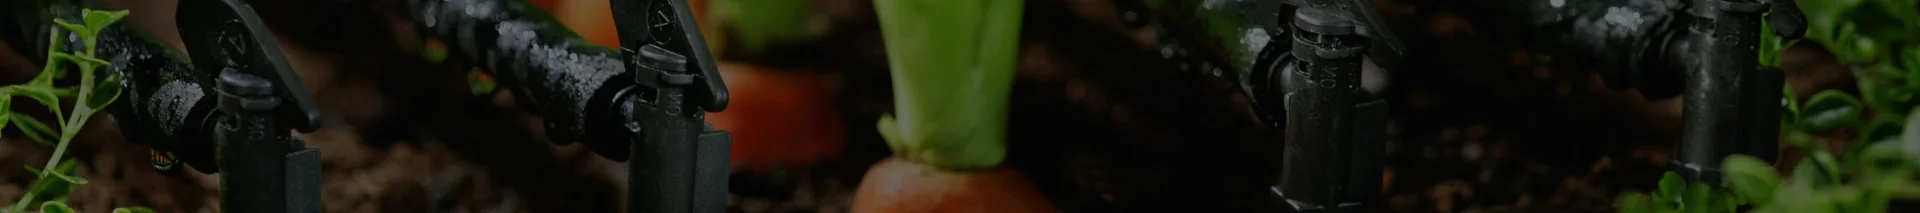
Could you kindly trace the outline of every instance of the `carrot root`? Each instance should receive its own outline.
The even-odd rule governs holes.
[[[986,170],[952,171],[894,157],[883,160],[872,167],[864,177],[855,195],[851,212],[860,213],[1036,213],[1057,211],[1021,173],[1010,168],[1003,167]]]

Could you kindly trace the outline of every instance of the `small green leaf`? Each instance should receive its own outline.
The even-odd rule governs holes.
[[[9,113],[7,114],[0,114],[0,128],[4,128],[9,124],[12,117],[12,116],[8,115]],[[42,142],[37,140],[34,142],[39,143],[45,145],[45,142]]]
[[[1710,203],[1712,200],[1712,189],[1703,183],[1690,183],[1686,189],[1686,193],[1683,198],[1681,205],[1688,213],[1710,213],[1716,205]]]
[[[1863,202],[1864,200],[1862,194],[1858,189],[1847,187],[1834,188],[1824,189],[1821,194],[1825,197],[1825,204],[1829,206],[1834,210],[1827,212],[1884,212],[1882,211],[1871,211],[1872,207],[1865,206]]]
[[[1733,195],[1729,190],[1715,188],[1713,195],[1715,205],[1715,209],[1711,212],[1720,213],[1735,213],[1738,207],[1746,202],[1742,197]]]
[[[1794,185],[1819,186],[1827,186],[1835,180],[1829,180],[1824,171],[1825,169],[1819,168],[1820,165],[1814,161],[1812,156],[1802,158],[1791,171],[1791,175],[1787,181]]]
[[[23,203],[35,203],[47,201],[61,200],[67,197],[77,183],[71,182],[67,178],[57,177],[60,176],[72,176],[77,167],[73,160],[69,159],[56,166],[54,171],[42,172],[35,172],[42,175],[29,188],[28,195],[34,196],[32,200],[28,200]],[[56,177],[49,177],[45,174],[52,174]]]
[[[1678,202],[1682,194],[1686,188],[1686,183],[1685,179],[1675,172],[1670,171],[1665,173],[1658,183],[1654,196],[1656,203],[1665,204]]]
[[[1855,139],[1855,143],[1864,144],[1891,138],[1895,138],[1901,135],[1902,128],[1901,120],[1889,117],[1879,117],[1868,123],[1862,128],[1858,129],[1858,135]]]
[[[93,31],[89,30],[84,26],[71,23],[63,19],[54,19],[55,25],[67,31],[84,35],[94,35]]]
[[[117,208],[112,211],[112,213],[155,213],[155,211],[149,208],[143,207],[124,207],[120,208]]]
[[[41,213],[73,213],[76,211],[63,203],[56,201],[47,201],[42,204],[40,209]]]
[[[903,139],[898,129],[898,126],[895,119],[891,113],[883,113],[877,123],[877,131],[884,141],[902,141]],[[904,150],[905,147],[900,146],[898,143],[884,143],[888,145],[891,150]]]
[[[57,60],[61,60],[71,62],[76,65],[83,66],[89,66],[93,68],[113,65],[111,63],[98,58],[84,57],[74,55],[67,53],[53,53],[51,56]]]
[[[1843,125],[1858,123],[1862,112],[1862,106],[1859,100],[1841,91],[1829,89],[1816,94],[1811,98],[1803,109],[1805,117],[1801,119],[1804,123],[1804,127],[1814,131],[1820,131]]]
[[[10,109],[11,95],[0,95],[0,129],[3,129],[10,124],[13,112],[9,111]]]
[[[1905,51],[1898,56],[1903,65],[1903,69],[1907,71],[1906,76],[1906,84],[1910,90],[1920,90],[1920,45],[1910,45]]]
[[[1852,64],[1867,63],[1876,59],[1875,57],[1880,50],[1880,46],[1884,45],[1875,38],[1864,36],[1858,33],[1847,33],[1838,39],[1848,42],[1849,50],[1840,60],[1846,64]],[[1861,28],[1855,22],[1851,22],[1843,26],[1843,30],[1848,31],[1856,31]]]
[[[1759,54],[1759,61],[1762,66],[1773,67],[1780,67],[1780,58],[1779,54],[1792,45],[1796,40],[1790,40],[1784,39],[1772,33],[1771,27],[1767,24],[1761,24],[1761,36]]]
[[[1890,141],[1880,141],[1871,145],[1862,152],[1860,159],[1864,164],[1853,177],[1857,185],[1863,185],[1875,192],[1889,192],[1907,184],[1907,180],[1911,178],[1914,171],[1911,167],[1912,163],[1910,158],[1905,155],[1901,144]]]
[[[1815,137],[1811,134],[1799,129],[1792,129],[1787,131],[1786,132],[1786,139],[1790,145],[1794,145],[1795,147],[1817,149],[1822,149],[1823,146],[1814,146]]]
[[[11,105],[12,94],[11,88],[0,87],[0,95],[0,113],[12,113],[10,105]]]
[[[34,100],[43,106],[57,110],[61,105],[59,101],[58,96],[55,92],[48,88],[21,86],[23,85],[12,85],[14,86],[9,86],[14,94],[28,97]]]
[[[1827,152],[1813,152],[1810,157],[1817,166],[1815,169],[1823,174],[1825,178],[1824,180],[1828,180],[1830,184],[1839,184],[1841,179],[1840,168],[1834,156]],[[1801,168],[1796,168],[1794,169],[1798,170]]]
[[[1860,97],[1868,107],[1874,109],[1876,113],[1885,114],[1902,115],[1910,108],[1920,103],[1920,99],[1916,99],[1915,91],[1907,88],[1903,82],[1905,77],[1905,72],[1897,70],[1886,63],[1880,63],[1860,73],[1856,80],[1860,93]]]
[[[45,176],[42,178],[57,178],[70,184],[77,185],[86,184],[89,182],[85,179],[71,174],[55,173],[44,173]]]
[[[122,88],[122,78],[118,75],[109,75],[106,79],[98,84],[90,91],[92,97],[87,97],[81,105],[93,109],[103,109],[120,97]]]
[[[1895,189],[1893,195],[1896,198],[1900,199],[1909,200],[1920,199],[1920,184],[1902,184],[1900,187]]]
[[[1650,198],[1646,195],[1638,192],[1629,190],[1624,192],[1616,199],[1617,203],[1617,207],[1616,212],[1621,213],[1653,213],[1657,211],[1655,206],[1652,205],[1649,201]]]
[[[129,11],[124,10],[106,11],[88,9],[84,11],[84,21],[88,29],[96,30],[104,29],[107,25],[122,19],[129,14]]]
[[[1900,141],[1908,154],[1912,156],[1920,156],[1920,107],[1918,107],[1913,109],[1908,115],[1906,121],[1906,123],[1910,125],[1905,125],[1901,134]],[[1916,165],[1920,165],[1920,163],[1916,163]]]
[[[1815,212],[1821,208],[1816,206],[1816,202],[1821,202],[1822,197],[1814,195],[1813,183],[1807,180],[1811,178],[1798,178],[1799,174],[1803,174],[1798,168],[1794,172],[1796,177],[1788,180],[1790,182],[1782,188],[1782,192],[1776,193],[1775,198],[1766,204],[1756,207],[1756,212],[1787,213]],[[1804,166],[1807,162],[1804,161],[1800,163]],[[1826,208],[1828,211],[1832,208]]]
[[[1800,124],[1801,106],[1796,94],[1791,85],[1789,84],[1783,86],[1781,106],[1783,110],[1781,118],[1786,125],[1782,125],[1783,128]]]
[[[12,113],[7,115],[11,123],[32,139],[45,145],[50,145],[58,139],[56,132],[47,125],[38,120],[31,117],[25,114]]]
[[[1750,202],[1763,203],[1771,200],[1781,183],[1780,178],[1771,165],[1755,157],[1744,155],[1732,155],[1722,160],[1724,173],[1723,180],[1727,186],[1734,194],[1744,198]]]

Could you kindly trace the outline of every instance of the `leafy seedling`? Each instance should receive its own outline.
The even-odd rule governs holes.
[[[100,31],[128,15],[127,11],[101,11],[84,9],[81,22],[77,24],[63,19],[56,19],[49,35],[48,59],[41,73],[26,83],[0,87],[0,128],[6,127],[9,122],[28,137],[42,144],[54,146],[51,156],[43,168],[26,167],[38,177],[19,200],[0,209],[0,212],[26,212],[29,206],[37,206],[40,212],[51,213],[66,213],[77,212],[63,202],[75,186],[88,183],[86,179],[77,176],[75,170],[78,165],[73,160],[62,158],[73,139],[89,118],[104,109],[120,96],[122,87],[119,75],[110,75],[103,78],[96,77],[96,70],[111,64],[96,57],[96,41]],[[12,111],[8,105],[14,97],[25,97],[48,108],[56,122],[50,125],[24,113]],[[62,42],[68,36],[78,37],[84,48],[79,52],[70,53],[62,52],[69,44]],[[53,81],[68,77],[72,73],[79,73],[79,85],[64,87],[55,85]],[[70,98],[74,103],[72,108],[62,110],[62,98]],[[153,212],[145,208],[124,209],[130,212]]]

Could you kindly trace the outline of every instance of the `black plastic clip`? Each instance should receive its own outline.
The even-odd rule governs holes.
[[[1797,37],[1804,29],[1802,17],[1789,1],[1719,0],[1693,0],[1693,6],[1686,11],[1694,17],[1687,29],[1690,33],[1683,55],[1696,57],[1685,57],[1687,74],[1686,100],[1683,106],[1684,131],[1677,158],[1669,162],[1671,168],[1690,180],[1717,184],[1722,181],[1719,167],[1726,156],[1734,154],[1749,154],[1769,161],[1777,160],[1779,105],[1784,76],[1780,70],[1759,68],[1757,48],[1762,30],[1762,16],[1769,10],[1785,10],[1769,17],[1777,29],[1773,33],[1786,37]]]
[[[320,181],[320,153],[289,134],[288,129],[310,132],[319,128],[319,111],[285,60],[271,35],[249,6],[237,0],[183,0],[179,6],[178,25],[193,62],[205,82],[214,82],[215,88],[201,88],[209,94],[217,94],[218,109],[214,116],[216,127],[212,129],[217,148],[216,154],[221,173],[221,209],[234,212],[322,212],[319,187]]]
[[[1273,186],[1269,188],[1275,212],[1363,212],[1364,202],[1377,197],[1381,188],[1383,161],[1386,137],[1389,105],[1384,99],[1376,99],[1369,93],[1360,90],[1358,96],[1368,101],[1354,105],[1355,114],[1352,132],[1351,154],[1347,156],[1348,169],[1346,181],[1331,187],[1346,189],[1335,204],[1325,205],[1308,201],[1289,198],[1281,186]]]
[[[726,212],[730,140],[728,132],[716,130],[704,122],[704,112],[716,112],[725,109],[728,99],[725,87],[685,0],[612,0],[612,5],[627,67],[635,82],[634,86],[624,89],[619,103],[628,114],[627,127],[631,132],[628,203],[630,212],[703,213]]]
[[[1298,7],[1291,16],[1290,45],[1284,51],[1269,44],[1260,57],[1281,60],[1276,62],[1257,62],[1254,77],[1247,87],[1255,91],[1254,97],[1281,100],[1256,100],[1264,111],[1273,111],[1276,101],[1284,113],[1265,112],[1263,118],[1285,122],[1269,122],[1286,129],[1281,184],[1270,188],[1279,212],[1360,212],[1364,202],[1378,193],[1387,114],[1386,102],[1361,89],[1360,85],[1364,55],[1382,67],[1391,67],[1399,61],[1406,48],[1380,20],[1366,0],[1337,1],[1333,0],[1295,0],[1288,3]]]

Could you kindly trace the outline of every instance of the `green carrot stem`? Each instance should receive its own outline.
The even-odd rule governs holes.
[[[881,119],[879,129],[897,156],[946,169],[973,169],[997,167],[1005,157],[1005,138],[1008,100],[1012,82],[1023,2],[1019,0],[874,0],[891,69],[896,112]]]

